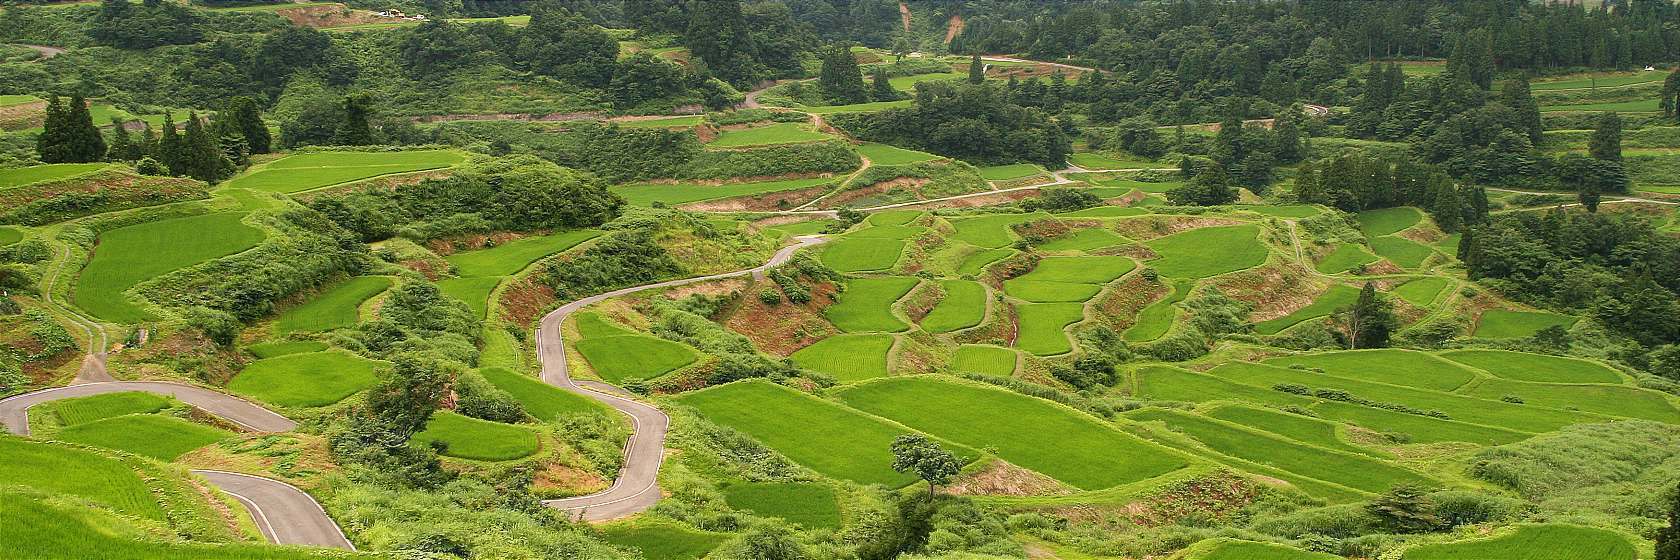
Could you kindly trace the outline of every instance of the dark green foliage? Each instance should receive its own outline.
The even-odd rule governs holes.
[[[1595,212],[1602,194],[1626,192],[1630,182],[1620,161],[1587,157],[1576,154],[1566,154],[1559,157],[1553,166],[1555,174],[1563,185],[1576,191],[1580,202],[1591,212]]]
[[[1434,505],[1430,502],[1423,489],[1407,484],[1394,487],[1367,505],[1367,511],[1381,521],[1389,530],[1399,533],[1419,533],[1434,530],[1442,525],[1442,521],[1433,514]]]
[[[271,135],[261,116],[260,110],[256,100],[242,95],[232,100],[216,115],[214,128],[220,134],[237,133],[244,141],[250,154],[263,154],[270,152],[272,140]]]
[[[1165,154],[1167,150],[1167,146],[1162,140],[1157,130],[1157,123],[1145,117],[1133,117],[1120,122],[1115,128],[1114,141],[1122,149],[1132,154],[1148,158],[1155,158]]]
[[[186,147],[171,114],[166,114],[163,121],[163,125],[157,154],[160,161],[168,170],[170,175],[186,175]]]
[[[1655,538],[1655,560],[1680,560],[1680,486],[1669,491],[1670,496],[1668,508],[1668,524],[1658,529]]]
[[[1458,79],[1470,82],[1485,90],[1490,89],[1496,72],[1492,34],[1486,29],[1473,29],[1458,36],[1447,62],[1446,74]]]
[[[436,450],[408,445],[409,439],[423,429],[448,392],[450,383],[462,370],[461,365],[422,354],[405,355],[394,358],[394,365],[381,383],[370,390],[365,405],[355,407],[348,413],[348,426],[330,439],[332,451],[341,462],[362,465],[397,484],[423,488],[436,487],[452,478],[451,473],[442,469]]]
[[[654,240],[653,234],[645,230],[636,229],[611,233],[572,260],[547,264],[539,278],[554,290],[557,297],[563,300],[569,300],[622,287],[647,283],[683,273],[682,267]]]
[[[1322,204],[1351,212],[1399,206],[1416,206],[1428,211],[1444,231],[1457,231],[1462,223],[1479,222],[1486,213],[1485,193],[1459,187],[1438,168],[1406,159],[1390,159],[1350,150],[1332,158],[1302,163],[1297,173],[1294,195],[1299,202]],[[1466,204],[1465,199],[1470,197],[1472,204]],[[1478,195],[1482,203],[1473,202]]]
[[[355,93],[343,97],[343,120],[335,134],[335,140],[340,144],[353,146],[375,144],[371,124],[374,111],[374,99],[369,93]]]
[[[984,69],[985,65],[978,53],[971,57],[968,67],[968,83],[973,84],[980,84],[984,82]]]
[[[1273,129],[1272,139],[1273,143],[1272,154],[1277,162],[1283,164],[1297,163],[1303,159],[1305,148],[1301,134],[1300,121],[1303,117],[1303,110],[1300,104],[1290,106],[1282,115],[1277,117]]]
[[[687,91],[686,78],[677,66],[660,60],[644,52],[637,52],[620,61],[607,90],[617,108],[629,108],[660,99],[679,95]]]
[[[1069,188],[1047,188],[1041,189],[1038,197],[1022,202],[1022,208],[1030,212],[1041,210],[1053,213],[1070,212],[1101,205],[1103,200],[1098,196],[1085,190]]]
[[[284,235],[271,236],[256,248],[195,267],[167,274],[141,286],[148,299],[175,308],[202,306],[231,313],[246,322],[272,313],[277,301],[336,279],[340,274],[357,272],[362,265],[361,247],[352,235],[312,210],[298,208],[284,211],[266,223]]]
[[[107,150],[103,136],[93,123],[85,99],[79,94],[75,94],[66,105],[55,95],[49,99],[43,132],[37,137],[37,151],[42,162],[49,163],[80,163],[101,161],[105,158]]]
[[[918,149],[982,164],[997,164],[1027,161],[1058,170],[1066,167],[1066,157],[1071,151],[1071,139],[1047,112],[1011,103],[1000,89],[990,84],[961,84],[945,82],[924,82],[918,84],[912,107],[878,112],[830,115],[829,122],[860,139]]]
[[[820,90],[830,103],[837,105],[861,103],[869,101],[870,97],[869,92],[865,87],[860,69],[848,46],[844,44],[834,44],[823,50],[821,54],[821,67],[817,83]]]
[[[189,114],[179,152],[180,173],[189,177],[210,183],[214,183],[231,174],[233,164],[224,156],[220,145],[205,127],[195,111]]]
[[[1391,302],[1377,295],[1373,284],[1367,282],[1362,289],[1358,298],[1352,306],[1336,310],[1331,319],[1339,324],[1343,333],[1347,336],[1348,347],[1356,349],[1388,347],[1391,332],[1398,327],[1398,319],[1394,314]]]
[[[148,2],[138,5],[133,4],[126,0],[104,0],[98,12],[89,24],[88,35],[99,43],[125,49],[146,49],[164,45],[180,45],[198,42],[204,33],[198,28],[202,20],[195,11],[185,5],[172,2]]]
[[[877,102],[898,100],[904,96],[891,86],[890,79],[886,77],[882,71],[876,70],[871,77],[871,86],[870,99]]]
[[[684,41],[694,57],[702,61],[712,74],[737,86],[744,86],[756,82],[764,76],[766,70],[755,58],[758,52],[740,2],[736,0],[715,0],[695,3],[690,7]]]
[[[516,58],[522,60],[533,72],[589,87],[606,87],[612,80],[618,52],[618,43],[598,26],[553,2],[540,2],[532,9],[530,23],[521,33]]]
[[[933,497],[936,485],[950,483],[961,467],[961,463],[937,442],[919,434],[907,434],[896,437],[890,447],[894,457],[892,468],[900,473],[913,473],[929,485],[929,499]]]
[[[1071,364],[1055,364],[1051,366],[1051,376],[1082,390],[1092,388],[1112,385],[1117,379],[1113,361],[1105,356],[1097,355],[1081,356]]]
[[[1498,94],[1497,101],[1509,109],[1515,112],[1518,120],[1516,128],[1526,133],[1531,143],[1537,144],[1542,141],[1544,128],[1542,124],[1538,104],[1533,97],[1529,83],[1524,76],[1516,79],[1506,81]]]
[[[112,132],[108,146],[106,159],[113,161],[134,161],[141,157],[138,145],[134,143],[130,134],[119,118],[113,116],[111,120]]]
[[[510,423],[518,422],[526,418],[525,412],[519,403],[507,392],[493,385],[476,372],[463,371],[456,378],[452,388],[456,396],[455,411],[466,416],[487,420]]]
[[[1622,161],[1622,120],[1615,112],[1607,112],[1601,114],[1598,118],[1588,145],[1589,154],[1592,158],[1609,161]]]
[[[1166,192],[1167,199],[1173,204],[1187,206],[1211,206],[1229,204],[1237,200],[1239,192],[1232,186],[1230,178],[1223,166],[1215,163],[1200,172],[1186,185]]]
[[[237,317],[230,313],[196,305],[186,311],[185,316],[187,323],[217,344],[225,347],[231,345],[236,339],[243,326]]]

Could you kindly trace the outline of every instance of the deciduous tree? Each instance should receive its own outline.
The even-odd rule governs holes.
[[[929,499],[933,497],[937,485],[947,483],[955,477],[961,466],[955,457],[937,442],[918,434],[905,434],[897,437],[890,446],[894,457],[892,467],[895,471],[903,473],[912,473],[928,483]]]

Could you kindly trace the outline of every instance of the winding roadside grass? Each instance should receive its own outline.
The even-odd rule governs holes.
[[[77,278],[73,298],[77,306],[98,318],[117,323],[133,323],[153,319],[151,314],[128,300],[124,292],[138,283],[166,273],[253,248],[265,238],[262,231],[240,222],[246,214],[234,212],[210,214],[143,223],[107,231],[100,235],[92,257]]]
[[[479,370],[480,375],[496,387],[509,393],[531,417],[547,422],[567,414],[606,411],[605,407],[595,400],[566,391],[545,383],[533,377],[524,375],[503,368],[487,367]]]
[[[1394,234],[1409,228],[1419,223],[1422,219],[1421,213],[1415,208],[1402,206],[1365,211],[1358,213],[1356,217],[1361,229],[1367,237],[1376,237]]]
[[[1478,539],[1449,543],[1424,545],[1409,549],[1401,556],[1402,560],[1481,560],[1488,559],[1511,560],[1632,560],[1637,557],[1635,549],[1627,539],[1616,533],[1600,529],[1555,524],[1521,526],[1512,534],[1486,539]]]
[[[639,334],[634,331],[625,328],[602,314],[591,311],[584,311],[574,315],[574,325],[582,339]]]
[[[823,310],[823,315],[843,332],[898,332],[907,330],[909,326],[897,317],[892,310],[893,304],[903,297],[919,283],[919,279],[912,277],[874,277],[849,279],[845,283],[845,290],[836,294],[838,301]]]
[[[803,189],[833,182],[833,178],[807,178],[797,179],[715,185],[679,184],[633,184],[611,186],[609,190],[622,196],[631,206],[652,206],[655,202],[673,206],[696,202]]]
[[[1595,362],[1579,359],[1509,351],[1476,349],[1448,351],[1439,355],[1444,358],[1480,369],[1500,378],[1519,381],[1554,383],[1586,383],[1619,384],[1624,380],[1617,371]]]
[[[1327,255],[1315,265],[1316,270],[1325,274],[1335,274],[1349,271],[1361,265],[1369,264],[1377,261],[1381,258],[1372,254],[1361,245],[1353,243],[1340,243],[1333,252]]]
[[[380,276],[363,276],[350,279],[321,293],[314,298],[281,314],[275,324],[275,333],[280,334],[295,332],[319,332],[354,326],[359,322],[358,308],[364,302],[389,289],[393,282],[391,278]]]
[[[287,355],[260,360],[251,363],[227,384],[231,392],[275,405],[291,407],[316,407],[334,404],[377,383],[375,371],[379,363],[340,350]]]
[[[696,531],[673,523],[647,520],[636,520],[602,527],[601,532],[609,544],[637,549],[646,560],[696,560],[705,556],[731,538],[728,534]]]
[[[610,383],[617,384],[630,379],[653,379],[693,363],[699,358],[698,354],[683,344],[659,338],[642,335],[622,335],[618,336],[588,337],[573,344],[574,348],[581,354],[600,378]]]
[[[1267,335],[1275,334],[1304,321],[1330,315],[1337,309],[1355,303],[1360,293],[1360,289],[1340,284],[1332,284],[1327,291],[1319,295],[1312,303],[1285,316],[1261,322],[1255,324],[1255,333]]]
[[[1256,225],[1233,226],[1198,228],[1155,239],[1144,243],[1161,257],[1149,263],[1162,276],[1174,278],[1206,278],[1253,267],[1266,262],[1267,248],[1256,239],[1261,229]]]
[[[1574,317],[1547,312],[1512,311],[1495,309],[1484,312],[1478,321],[1472,336],[1480,338],[1521,338],[1530,336],[1548,327],[1557,326],[1567,329],[1573,325],[1578,319]]]
[[[1410,350],[1385,348],[1347,351],[1338,351],[1280,357],[1263,360],[1265,364],[1283,367],[1296,366],[1321,369],[1331,375],[1446,392],[1454,391],[1476,378],[1476,373],[1457,363],[1425,353]]]
[[[528,237],[504,243],[492,248],[456,253],[444,258],[454,266],[461,277],[479,277],[506,276],[520,271],[539,259],[561,252],[601,235],[602,231],[585,229],[566,231],[538,237]]]
[[[155,394],[142,392],[120,392],[68,399],[37,405],[40,410],[54,415],[62,426],[71,426],[131,414],[145,414],[160,411],[170,406],[169,399]]]
[[[0,190],[37,183],[65,179],[95,172],[107,168],[111,164],[103,163],[64,163],[62,164],[50,164],[27,167],[0,169]]]
[[[1451,282],[1448,278],[1436,277],[1424,277],[1409,281],[1393,289],[1391,293],[1412,304],[1421,307],[1427,307],[1438,297],[1440,293]]]
[[[820,251],[819,259],[822,263],[840,272],[856,272],[890,269],[899,259],[906,243],[904,240],[888,238],[854,237],[845,237],[826,244]]]
[[[825,484],[792,482],[731,482],[721,490],[726,502],[731,508],[748,511],[760,516],[780,518],[810,529],[837,529],[841,527],[841,515],[835,491]]]
[[[911,376],[881,379],[839,391],[838,396],[849,406],[967,446],[995,448],[997,455],[1015,465],[1034,470],[1080,489],[1097,490],[1150,478],[1187,466],[1186,459],[1161,447],[1132,436],[1090,416],[1047,401],[1000,389],[940,380],[932,376]]]
[[[840,383],[848,383],[886,376],[888,372],[887,361],[889,352],[894,342],[893,336],[885,334],[842,334],[820,340],[793,353],[789,358],[800,367],[831,375]]]
[[[1167,333],[1171,328],[1177,316],[1177,303],[1185,299],[1194,286],[1194,280],[1169,280],[1172,290],[1162,299],[1152,303],[1141,310],[1138,314],[1134,324],[1122,333],[1122,337],[1129,342],[1144,342],[1156,340]]]
[[[517,459],[535,454],[539,448],[537,434],[529,428],[472,418],[448,411],[440,411],[433,414],[424,431],[413,435],[412,445],[426,446],[438,441],[446,446],[440,454],[452,457],[484,461],[501,461]]]
[[[997,346],[973,344],[966,344],[959,347],[954,353],[950,367],[952,371],[978,373],[1003,377],[1011,376],[1016,369],[1018,358],[1017,352],[1011,349]]]
[[[41,491],[77,497],[106,505],[118,512],[149,520],[162,520],[166,517],[151,490],[135,471],[117,460],[93,451],[0,434],[0,469],[0,478],[7,485],[27,486]],[[16,525],[9,522],[0,525],[6,527]],[[0,541],[17,543],[21,541]]]
[[[962,280],[940,280],[944,296],[927,315],[922,318],[921,325],[922,329],[930,333],[945,333],[976,326],[984,320],[987,307],[987,292],[984,286],[978,282]]]
[[[1073,349],[1065,328],[1083,319],[1083,305],[1076,303],[1029,303],[1016,305],[1019,330],[1015,345],[1019,349],[1040,356],[1047,356],[1067,353]]]
[[[56,440],[125,451],[163,461],[171,461],[189,451],[229,437],[232,433],[205,425],[190,422],[167,416],[151,414],[128,414],[66,427],[53,436]]]

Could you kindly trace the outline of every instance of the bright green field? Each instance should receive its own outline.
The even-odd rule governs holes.
[[[486,461],[503,461],[529,456],[537,452],[539,445],[536,433],[528,428],[473,418],[446,411],[440,411],[433,414],[424,431],[414,435],[411,441],[417,445],[430,445],[433,441],[445,443],[448,447],[441,454],[452,457]]]
[[[1072,218],[1101,217],[1118,217],[1133,216],[1147,214],[1147,211],[1139,208],[1119,206],[1098,206],[1073,212],[1062,214],[1059,216]]]
[[[339,351],[287,355],[253,362],[229,382],[228,389],[234,393],[281,406],[298,407],[319,407],[339,402],[353,394],[372,387],[377,382],[375,371],[378,363]]]
[[[1532,312],[1501,310],[1488,310],[1482,315],[1473,333],[1474,337],[1487,338],[1520,338],[1530,336],[1550,326],[1560,326],[1566,329],[1570,327],[1576,322],[1578,318],[1547,312]]]
[[[1142,169],[1157,167],[1161,165],[1150,161],[1134,160],[1123,160],[1096,153],[1081,152],[1068,155],[1069,164],[1088,170]]]
[[[342,558],[302,548],[278,547],[266,544],[204,544],[164,543],[153,539],[137,540],[144,530],[135,528],[122,517],[83,508],[47,504],[23,494],[0,492],[0,511],[7,512],[8,522],[0,525],[0,542],[6,543],[8,558],[24,560],[89,559],[114,560],[290,560]]]
[[[293,354],[325,351],[329,346],[323,342],[311,341],[281,341],[277,342],[260,343],[249,346],[245,349],[258,359],[264,359]]]
[[[1128,258],[1115,256],[1067,256],[1065,257],[1044,257],[1031,272],[1018,278],[1024,280],[1097,284],[1107,284],[1137,267],[1135,262]]]
[[[900,165],[932,160],[941,158],[939,156],[923,152],[905,149],[885,144],[873,143],[865,143],[856,147],[857,152],[872,163],[872,165],[883,166]]]
[[[1334,452],[1281,438],[1268,436],[1264,433],[1186,413],[1157,408],[1146,408],[1126,415],[1136,420],[1162,421],[1174,430],[1189,435],[1218,453],[1273,467],[1292,473],[1372,493],[1380,493],[1397,484],[1410,483],[1423,485],[1434,482],[1422,475],[1364,455]]]
[[[790,236],[795,236],[815,234],[823,231],[831,225],[838,223],[837,221],[824,219],[814,219],[786,224],[771,226],[764,229],[774,230],[782,232]]]
[[[55,440],[120,450],[164,461],[170,461],[189,451],[228,437],[233,434],[223,430],[170,417],[151,414],[130,414],[66,427],[54,436]]]
[[[1305,218],[1315,216],[1321,212],[1318,207],[1309,205],[1248,205],[1239,207],[1240,209],[1268,216],[1283,218]]]
[[[1623,378],[1617,371],[1597,363],[1579,359],[1497,350],[1457,350],[1441,353],[1444,358],[1480,369],[1501,378],[1519,381],[1557,383],[1587,383],[1620,384]]]
[[[473,277],[504,276],[518,272],[541,258],[561,252],[602,234],[597,230],[574,230],[536,237],[528,237],[508,242],[492,248],[458,253],[447,256],[446,260],[455,266],[461,277]]]
[[[392,284],[391,278],[378,276],[354,277],[321,293],[316,297],[281,314],[275,324],[276,333],[283,334],[293,332],[318,332],[354,326],[359,322],[358,308],[364,302],[388,289]]]
[[[724,131],[718,135],[716,139],[706,145],[710,147],[735,147],[794,143],[816,141],[832,138],[830,136],[811,130],[806,123],[777,123],[769,125],[739,130]]]
[[[100,235],[92,257],[78,277],[73,298],[77,306],[98,318],[117,323],[131,323],[152,319],[151,315],[126,299],[124,291],[147,279],[216,258],[240,252],[255,246],[265,238],[262,231],[241,223],[244,213],[219,213],[151,222],[110,230]]]
[[[898,100],[894,101],[888,101],[832,106],[808,106],[800,107],[801,111],[814,114],[824,114],[870,112],[880,111],[897,108],[907,107],[911,105],[911,100]]]
[[[830,178],[808,178],[774,181],[724,184],[715,186],[686,184],[635,184],[611,186],[609,190],[622,196],[629,204],[637,206],[651,206],[655,201],[671,206],[694,202],[729,198],[802,189],[834,181]]]
[[[1367,211],[1358,213],[1357,218],[1363,232],[1369,237],[1375,237],[1393,234],[1409,228],[1420,222],[1422,217],[1419,211],[1411,207],[1394,207]]]
[[[530,376],[523,375],[501,368],[483,368],[478,372],[494,386],[508,392],[522,407],[531,416],[543,421],[550,421],[561,415],[602,411],[605,407],[592,399],[571,393],[545,383]]]
[[[1401,558],[1405,560],[1631,560],[1636,558],[1635,548],[1623,537],[1610,531],[1566,525],[1534,525],[1521,527],[1514,534],[1488,539],[1480,539],[1451,543],[1419,546],[1408,550]]]
[[[1222,540],[1215,544],[1203,546],[1193,546],[1191,551],[1184,560],[1341,560],[1342,557],[1329,554],[1304,551],[1277,544],[1234,540]]]
[[[18,94],[7,94],[5,95],[0,95],[0,107],[44,101],[32,95]]]
[[[1583,384],[1578,385],[1537,383],[1498,379],[1485,381],[1466,390],[1464,394],[1489,399],[1501,399],[1507,396],[1519,396],[1527,406],[1539,406],[1674,423],[1680,423],[1680,414],[1663,394],[1654,391],[1621,385]]]
[[[499,276],[482,277],[450,278],[440,280],[435,283],[441,292],[445,295],[465,303],[481,320],[487,316],[488,306],[488,300],[491,294],[504,278]]]
[[[1154,477],[1187,466],[1185,459],[1088,416],[1046,401],[1000,389],[937,380],[930,376],[888,378],[845,389],[838,394],[849,406],[967,446],[995,448],[998,456],[1018,466],[1031,469],[1081,489],[1096,490]]]
[[[840,272],[854,272],[889,269],[898,261],[906,242],[898,239],[863,237],[847,237],[826,244],[819,255],[822,263]]]
[[[1628,112],[1651,113],[1660,112],[1660,103],[1657,98],[1631,101],[1579,104],[1542,105],[1538,108],[1543,112]]]
[[[987,266],[1013,254],[1015,250],[1004,248],[997,249],[984,249],[968,255],[957,267],[957,274],[962,275],[968,275],[977,276],[983,272]]]
[[[700,115],[684,116],[653,119],[643,119],[623,121],[615,121],[616,125],[626,128],[689,128],[699,125],[705,118]]]
[[[1036,247],[1041,251],[1049,252],[1070,251],[1086,251],[1124,244],[1128,241],[1118,234],[1106,229],[1096,228],[1086,228],[1076,230],[1066,235],[1053,239]],[[1098,207],[1141,213],[1141,210],[1121,207]]]
[[[916,74],[904,76],[897,76],[889,78],[889,83],[894,89],[905,92],[914,92],[915,84],[926,81],[951,80],[963,79],[967,76],[966,71],[961,73],[955,72],[947,72],[923,74]]]
[[[1434,253],[1433,249],[1425,245],[1397,236],[1372,237],[1369,242],[1377,254],[1402,267],[1410,269],[1419,267]]]
[[[1476,378],[1476,373],[1456,363],[1425,353],[1399,349],[1371,349],[1367,350],[1338,351],[1273,358],[1263,361],[1267,364],[1283,367],[1298,365],[1322,369],[1329,375],[1448,392],[1454,391]]]
[[[1017,278],[1004,281],[1004,291],[1011,296],[1026,301],[1036,303],[1080,302],[1089,300],[1101,291],[1102,285],[1065,282],[1031,280],[1023,278]]]
[[[0,169],[0,190],[41,182],[57,180],[86,174],[106,168],[110,164],[102,163],[78,163],[76,164],[50,164],[28,167]]]
[[[921,327],[926,331],[932,333],[943,333],[967,328],[980,324],[984,319],[987,305],[986,298],[986,289],[979,282],[960,280],[941,280],[941,284],[945,295],[940,301],[921,321]]]
[[[696,531],[670,523],[652,522],[631,522],[603,527],[601,531],[608,543],[619,546],[637,549],[646,560],[695,560],[706,555],[728,540],[731,536],[721,533],[709,533]]]
[[[1043,173],[1041,168],[1033,164],[1013,164],[1007,165],[984,167],[979,168],[979,172],[982,178],[991,181],[1000,181],[1024,178]]]
[[[879,238],[899,240],[908,240],[918,236],[927,231],[926,227],[903,225],[870,225],[847,233],[847,238]]]
[[[147,485],[133,470],[116,460],[92,451],[28,440],[0,434],[0,457],[6,457],[0,464],[0,478],[5,484],[27,486],[42,491],[82,498],[109,506],[118,512],[146,519],[164,520],[163,511]],[[12,521],[0,527],[15,526]]]
[[[0,247],[12,244],[22,240],[24,236],[22,231],[15,228],[4,227],[0,227]]]
[[[885,334],[843,334],[826,338],[793,353],[790,357],[800,367],[834,376],[840,383],[848,383],[887,375],[887,356],[894,342],[893,336]]]
[[[271,164],[266,168],[229,180],[223,184],[226,188],[285,193],[294,193],[393,174],[406,173],[449,167],[456,161],[440,161],[427,164],[389,164],[342,167],[295,167],[279,168]]]
[[[1530,84],[1531,90],[1536,91],[1613,87],[1658,82],[1663,81],[1667,74],[1660,72],[1642,72],[1637,74],[1602,76],[1590,76],[1559,80],[1535,81]]]
[[[915,480],[914,476],[893,471],[890,467],[893,460],[890,448],[893,439],[910,431],[834,403],[767,382],[751,380],[732,383],[682,395],[676,400],[696,409],[712,422],[741,431],[800,464],[827,476],[867,484],[882,484],[894,487],[902,486]]]
[[[1153,240],[1145,243],[1161,257],[1149,263],[1160,275],[1173,278],[1205,278],[1252,267],[1265,263],[1267,248],[1258,241],[1259,226],[1244,225],[1193,229]]]
[[[918,284],[919,280],[913,277],[877,277],[873,278],[857,278],[846,281],[845,290],[836,294],[838,301],[823,310],[823,315],[844,332],[897,332],[909,329],[907,325],[892,313],[892,305]]]
[[[841,516],[834,490],[826,485],[813,483],[737,482],[725,486],[722,491],[726,502],[731,508],[748,511],[761,516],[780,518],[807,528],[823,528],[838,529],[841,525]]]
[[[1380,259],[1366,250],[1362,245],[1351,243],[1340,243],[1336,249],[1317,264],[1316,268],[1320,273],[1333,274],[1349,271],[1361,265],[1375,262]]]
[[[599,313],[587,311],[578,313],[574,317],[574,323],[581,337],[586,339],[604,337],[637,334],[636,332],[628,329]]]
[[[1306,320],[1331,315],[1336,309],[1354,304],[1360,293],[1359,289],[1340,284],[1333,284],[1326,292],[1320,295],[1312,303],[1285,316],[1261,322],[1255,324],[1255,332],[1268,335],[1277,333]]]
[[[1183,300],[1195,285],[1193,280],[1171,280],[1172,290],[1166,297],[1147,306],[1140,311],[1134,324],[1122,333],[1123,339],[1133,342],[1143,342],[1158,339],[1169,331],[1177,315],[1175,304]]]
[[[417,150],[394,152],[316,152],[291,155],[266,164],[267,169],[293,169],[327,167],[348,167],[382,165],[427,166],[448,166],[462,161],[465,157],[458,152],[447,150]]]
[[[919,210],[887,210],[869,214],[865,222],[872,226],[903,226],[912,222],[926,214]]]
[[[1393,289],[1392,294],[1414,305],[1421,307],[1427,307],[1451,281],[1441,277],[1425,277],[1407,282]]]
[[[1083,305],[1076,303],[1029,303],[1016,306],[1019,328],[1015,346],[1019,349],[1040,356],[1046,356],[1066,353],[1073,349],[1065,329],[1069,325],[1076,323],[1083,319]]]
[[[950,220],[956,231],[949,237],[983,248],[1001,248],[1010,244],[1017,238],[1011,229],[1011,226],[1049,216],[1041,212],[1031,214],[998,214]]]
[[[1377,456],[1382,454],[1347,443],[1338,436],[1336,423],[1315,418],[1272,409],[1241,405],[1226,405],[1204,413],[1209,417],[1276,434],[1290,439],[1326,449]]]
[[[1018,356],[1014,350],[997,346],[970,344],[959,346],[953,356],[950,369],[957,372],[971,372],[1004,377],[1011,376],[1016,368]]]
[[[40,409],[50,411],[63,426],[71,426],[129,414],[142,414],[156,412],[168,407],[170,403],[167,398],[150,393],[140,392],[122,392],[96,395],[63,400],[41,405]]]
[[[623,335],[615,336],[584,338],[573,345],[603,380],[616,384],[627,379],[652,379],[693,363],[698,359],[698,355],[686,346],[676,342],[644,335]]]

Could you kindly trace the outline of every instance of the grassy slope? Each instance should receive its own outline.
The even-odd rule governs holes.
[[[125,451],[164,461],[170,461],[189,451],[228,437],[233,434],[226,431],[166,416],[147,414],[132,414],[104,419],[65,428],[54,436],[57,440]]]
[[[0,434],[0,457],[6,457],[0,464],[0,478],[8,485],[22,485],[49,492],[85,499],[106,505],[121,513],[152,520],[164,520],[164,513],[145,482],[131,469],[120,462],[95,452],[66,446],[33,441]],[[9,527],[14,523],[0,523],[0,527]]]
[[[1265,261],[1267,250],[1258,240],[1259,226],[1245,225],[1194,229],[1152,240],[1145,243],[1161,257],[1149,263],[1163,276],[1174,278],[1204,278],[1257,266]]]
[[[875,278],[859,278],[848,280],[845,285],[846,289],[838,294],[838,302],[823,310],[823,315],[844,332],[899,332],[908,329],[908,325],[892,313],[892,305],[917,285],[919,280],[913,277],[879,277]]]
[[[383,292],[393,284],[391,278],[375,276],[355,277],[322,293],[313,299],[281,314],[275,324],[275,331],[280,334],[295,332],[318,332],[354,326],[358,323],[358,307],[365,301]]]
[[[494,386],[508,392],[524,409],[528,415],[543,421],[550,421],[561,415],[578,413],[601,412],[607,410],[603,405],[592,399],[571,393],[545,383],[535,378],[500,368],[482,368],[479,373]]]
[[[983,321],[986,313],[986,288],[978,282],[959,280],[942,280],[941,285],[945,294],[943,298],[922,320],[921,327],[929,333],[944,333],[975,326]]]
[[[228,389],[235,393],[280,406],[303,407],[316,407],[336,403],[353,394],[371,387],[376,383],[375,370],[378,362],[364,359],[342,351],[331,351],[288,355],[253,362],[228,383]]]
[[[413,436],[412,444],[426,445],[440,441],[448,446],[443,455],[474,460],[493,461],[511,460],[535,454],[539,447],[537,433],[525,427],[477,419],[446,411],[438,411],[428,422],[425,430]]]
[[[826,338],[793,353],[790,358],[801,367],[832,375],[842,384],[888,375],[887,356],[894,342],[893,336],[885,334],[844,334]]]
[[[567,250],[602,233],[596,230],[574,230],[538,237],[529,237],[505,243],[493,248],[452,254],[446,258],[462,277],[484,277],[509,275],[519,271],[538,259]]]

